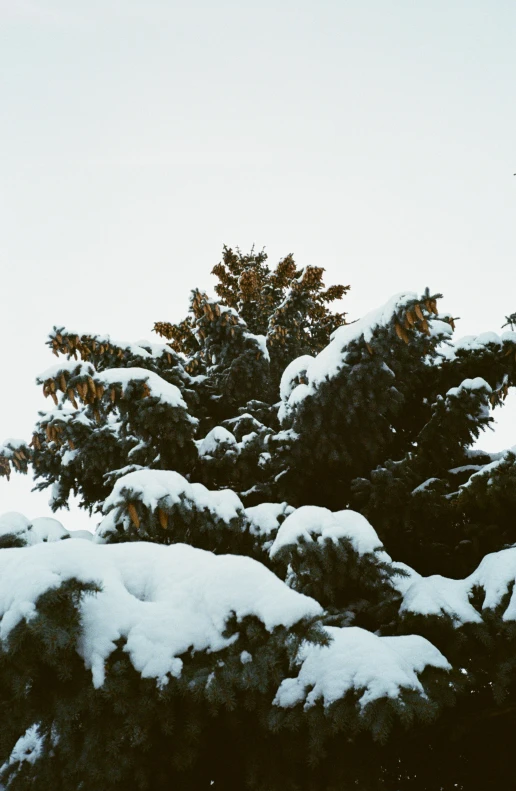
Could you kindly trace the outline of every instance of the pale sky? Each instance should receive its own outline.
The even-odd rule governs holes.
[[[511,0],[389,0],[231,0],[81,0],[0,0],[0,260],[2,269],[0,437],[30,437],[38,409],[46,406],[33,379],[54,361],[44,342],[54,323],[129,340],[152,337],[153,321],[183,318],[191,287],[212,288],[211,267],[220,260],[221,245],[266,247],[272,264],[291,251],[299,265],[324,265],[327,283],[341,282],[353,286],[344,306],[353,320],[400,291],[430,289],[445,293],[441,306],[460,318],[456,335],[499,329],[506,314],[516,311],[516,98],[516,4]],[[18,478],[13,484],[0,479],[0,511],[20,510],[30,517],[49,515],[46,495],[29,495],[29,481]],[[500,410],[497,432],[482,438],[481,446],[493,450],[516,444],[516,395]],[[76,510],[58,516],[69,530],[86,526]]]

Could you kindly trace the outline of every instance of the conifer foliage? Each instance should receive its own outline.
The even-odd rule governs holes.
[[[53,510],[64,508],[74,493],[97,521],[96,536],[63,528],[55,519],[29,520],[15,512],[0,517],[0,699],[4,715],[0,738],[0,785],[11,791],[144,791],[248,788],[255,791],[449,791],[515,787],[516,775],[507,754],[516,720],[516,447],[492,455],[473,447],[516,381],[516,331],[512,313],[501,335],[491,332],[455,340],[454,318],[439,311],[440,293],[401,293],[354,323],[331,307],[347,294],[348,286],[324,286],[322,267],[298,268],[290,254],[270,269],[265,252],[225,249],[216,268],[215,298],[195,288],[185,321],[154,325],[163,342],[122,343],[102,334],[80,335],[55,326],[48,343],[58,362],[37,377],[51,408],[40,413],[30,442],[9,438],[0,448],[0,475],[33,472],[38,489],[49,488]]]

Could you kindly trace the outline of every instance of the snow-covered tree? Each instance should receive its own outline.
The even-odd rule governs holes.
[[[516,379],[516,331],[453,340],[454,318],[438,312],[439,293],[401,293],[353,324],[328,308],[348,287],[324,288],[320,267],[297,268],[291,255],[270,270],[264,252],[246,255],[224,248],[215,298],[193,290],[188,317],[181,324],[157,323],[155,329],[167,342],[129,344],[55,327],[48,343],[60,360],[37,378],[53,405],[39,416],[30,444],[11,438],[0,448],[0,474],[33,470],[39,488],[51,487],[51,506],[60,510],[73,492],[99,521],[94,538],[65,530],[56,520],[30,520],[11,512],[0,520],[0,698],[6,715],[0,735],[0,782],[11,791],[93,791],[250,788],[256,791],[377,791],[447,791],[515,787],[516,777],[507,753],[516,714],[516,485],[516,449],[490,455],[473,447]]]

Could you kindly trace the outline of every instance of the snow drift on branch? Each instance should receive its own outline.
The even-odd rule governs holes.
[[[125,649],[134,667],[143,676],[166,684],[168,675],[179,677],[182,670],[181,655],[188,651],[220,651],[236,639],[223,636],[228,619],[234,614],[239,621],[248,616],[257,616],[269,632],[278,626],[290,627],[305,617],[314,617],[322,612],[320,605],[312,599],[291,590],[268,569],[248,557],[226,555],[220,556],[182,544],[167,547],[143,542],[112,545],[100,545],[84,541],[63,541],[56,543],[0,551],[0,640],[5,641],[14,627],[24,619],[31,619],[36,613],[35,603],[42,594],[73,578],[85,583],[95,583],[101,587],[99,594],[85,596],[81,603],[82,634],[78,648],[87,668],[91,669],[94,687],[101,687],[105,678],[105,661],[116,648],[115,643],[122,638],[126,639]]]
[[[449,670],[451,666],[439,650],[423,637],[416,635],[380,637],[358,627],[347,627],[343,628],[325,627],[331,641],[329,647],[304,643],[297,657],[302,664],[297,677],[285,679],[280,685],[274,701],[275,705],[286,708],[304,702],[304,708],[308,709],[321,699],[325,708],[343,697],[350,690],[364,691],[359,700],[361,707],[379,698],[397,698],[402,688],[414,690],[424,695],[424,690],[417,676],[428,666]]]
[[[142,381],[146,383],[149,388],[151,395],[157,398],[162,402],[174,407],[181,407],[186,410],[187,406],[178,387],[166,381],[156,373],[140,368],[132,368],[118,369],[110,369],[96,374],[96,379],[106,386],[117,384],[121,384],[124,391],[130,383],[137,381]]]
[[[219,451],[223,449],[230,449],[238,453],[238,445],[235,436],[225,428],[221,426],[215,426],[203,439],[194,441],[197,447],[199,457],[213,456]]]
[[[372,339],[374,331],[380,327],[384,327],[392,321],[395,312],[418,299],[418,294],[411,292],[406,292],[395,295],[379,308],[370,312],[356,322],[339,327],[332,334],[330,343],[320,352],[308,367],[307,372],[310,387],[314,388],[327,378],[333,378],[343,366],[342,352],[350,343],[363,337],[364,341],[368,342]]]
[[[449,360],[454,360],[463,353],[473,351],[481,351],[491,346],[501,347],[507,343],[516,343],[516,331],[506,331],[500,335],[494,332],[490,331],[474,335],[464,336],[441,347],[439,351],[441,356]]]
[[[286,503],[273,503],[265,502],[245,509],[245,514],[250,526],[250,531],[253,535],[265,537],[273,536],[276,534],[281,523],[280,520],[292,513],[296,509]]]
[[[109,496],[104,503],[103,510],[107,515],[98,526],[98,536],[103,537],[113,531],[118,519],[129,525],[129,518],[125,512],[126,504],[131,501],[141,502],[151,513],[160,508],[168,512],[176,505],[181,504],[187,509],[208,512],[213,516],[225,522],[238,518],[243,511],[243,506],[237,495],[230,489],[211,491],[199,483],[190,483],[177,472],[166,470],[149,470],[145,469],[129,473],[119,478]]]
[[[67,531],[58,520],[48,517],[41,517],[30,520],[24,515],[18,512],[6,512],[0,516],[0,537],[12,536],[19,539],[28,545],[44,542],[60,541],[67,538],[93,539],[93,533],[86,530]]]
[[[497,608],[516,581],[516,546],[485,556],[475,571],[465,579],[451,579],[438,575],[423,577],[411,570],[410,585],[406,578],[400,578],[398,585],[403,586],[404,600],[401,608],[402,612],[424,615],[448,615],[457,626],[466,623],[478,623],[482,621],[482,614],[471,603],[475,590],[482,589],[485,593],[482,610],[492,610]],[[502,616],[504,621],[516,621],[516,586]]]
[[[336,542],[341,538],[348,539],[359,556],[382,549],[381,541],[373,528],[365,517],[352,510],[344,510],[337,512],[332,512],[324,507],[314,506],[302,506],[289,515],[280,527],[270,551],[270,557],[274,557],[285,547],[296,544],[303,538],[308,544],[315,540],[320,544],[328,540]]]
[[[362,342],[368,345],[373,341],[376,332],[391,325],[395,326],[395,318],[415,304],[419,304],[418,294],[411,292],[402,292],[392,297],[383,305],[353,323],[340,326],[332,333],[330,343],[314,358],[305,355],[291,362],[283,374],[281,385],[281,396],[282,402],[279,413],[281,423],[287,418],[292,407],[314,393],[322,382],[333,379],[347,365],[345,358],[351,344],[355,342]],[[425,332],[427,336],[442,340],[447,339],[453,332],[451,324],[437,317],[437,313],[433,309],[433,316],[429,314],[424,322]],[[407,334],[398,326],[398,332]]]

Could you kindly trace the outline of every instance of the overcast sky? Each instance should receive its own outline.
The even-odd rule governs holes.
[[[182,319],[191,287],[212,288],[211,268],[220,259],[221,245],[266,247],[272,263],[292,251],[299,265],[324,265],[327,283],[352,284],[344,305],[353,320],[399,291],[430,288],[446,295],[441,306],[459,317],[457,335],[500,329],[506,314],[516,311],[516,96],[516,3],[512,0],[295,0],[181,0],[0,0],[0,260],[2,269],[0,437],[29,437],[38,409],[44,406],[34,376],[54,362],[44,342],[54,323],[129,340],[150,337],[154,321]],[[50,514],[45,496],[30,495],[27,480],[9,484],[0,479],[0,512],[16,509],[31,517]],[[495,435],[486,436],[481,444],[489,450],[516,444],[516,405],[508,400]],[[74,513],[59,516],[68,528],[84,527],[84,518]]]

